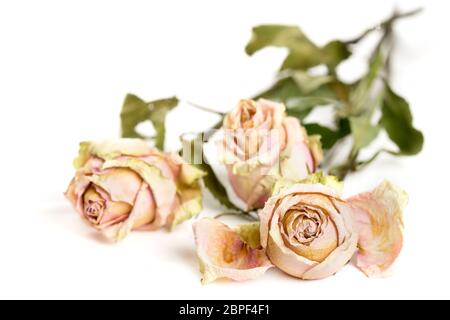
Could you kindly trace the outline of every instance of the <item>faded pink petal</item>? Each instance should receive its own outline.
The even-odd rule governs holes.
[[[263,274],[272,265],[266,256],[263,249],[253,249],[241,239],[237,232],[217,220],[209,218],[204,218],[194,223],[193,227],[197,248],[197,252],[201,266],[201,270],[203,274],[202,283],[208,283],[220,278],[228,278],[233,280],[240,281],[257,278]]]
[[[288,164],[280,165],[285,171],[281,176],[294,180],[300,180],[306,178],[311,173],[315,172],[315,163],[311,152],[307,144],[307,140],[308,138],[304,130],[297,119],[292,117],[286,117],[283,122],[287,137],[287,144],[285,149],[283,150],[282,157],[292,161]],[[289,169],[285,168],[289,166]]]
[[[152,166],[140,159],[136,159],[126,158],[128,159],[116,160],[110,160],[104,163],[104,168],[117,168],[121,167],[128,168],[137,174],[149,185],[152,192],[153,198],[156,204],[156,216],[154,222],[147,228],[152,230],[166,225],[169,218],[173,211],[175,204],[177,189],[176,181],[165,177],[158,168]]]
[[[169,157],[161,154],[157,155],[153,155],[140,158],[145,161],[147,163],[158,168],[161,172],[163,176],[174,181],[175,181],[180,172],[180,164],[175,163],[173,157]]]
[[[114,224],[103,230],[103,233],[108,237],[115,240],[121,240],[126,236],[133,230],[141,228],[150,226],[155,219],[156,212],[156,208],[154,200],[149,186],[144,182],[139,192],[135,203],[133,208],[131,212],[125,221],[118,223]]]
[[[359,232],[358,246],[359,250],[356,265],[368,276],[379,276],[392,265],[399,254],[401,250],[403,242],[403,231],[402,212],[407,203],[408,197],[404,191],[387,181],[385,181],[371,192],[363,193],[348,199],[349,203],[354,206],[354,214],[357,228]]]
[[[76,175],[72,180],[68,187],[67,192],[66,190],[65,195],[79,214],[84,218],[83,201],[83,194],[90,184],[90,182],[86,176],[82,175]]]
[[[267,174],[269,173],[270,167],[261,166],[253,169],[245,175],[233,174],[233,169],[228,166],[228,174],[231,185],[236,193],[247,205],[248,209],[262,207],[267,199],[269,198],[273,182],[274,177]]]
[[[125,168],[109,168],[97,175],[92,176],[91,181],[98,185],[108,193],[112,201],[118,201],[125,202],[131,205],[133,205],[137,195],[142,183],[142,180],[138,174],[132,170]]]

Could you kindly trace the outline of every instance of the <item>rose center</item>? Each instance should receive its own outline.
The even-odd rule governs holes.
[[[104,208],[104,201],[98,201],[88,200],[88,202],[85,208],[86,213],[93,217],[97,217],[100,215]]]
[[[254,127],[253,126],[253,116],[255,115],[256,111],[256,110],[255,106],[251,105],[249,105],[242,109],[240,121],[241,121],[242,128],[246,129]]]
[[[317,211],[306,208],[296,208],[289,211],[285,215],[283,224],[285,232],[290,240],[291,241],[293,240],[299,243],[304,245],[308,245],[314,240],[322,235],[323,231],[326,227],[328,221],[324,215]]]
[[[105,200],[101,198],[101,196],[96,192],[94,188],[90,187],[84,195],[84,211],[87,217],[90,221],[94,223],[98,223],[102,217],[103,213],[105,209]]]

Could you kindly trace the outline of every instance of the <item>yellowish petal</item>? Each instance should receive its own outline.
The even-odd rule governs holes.
[[[363,193],[349,199],[348,202],[354,206],[354,215],[359,235],[358,244],[359,252],[357,258],[357,266],[368,276],[379,276],[392,265],[399,254],[401,250],[403,242],[403,230],[402,213],[408,199],[406,192],[387,181],[383,181],[374,191],[367,193]]]
[[[197,252],[200,262],[200,269],[202,273],[202,283],[205,284],[220,278],[226,278],[238,281],[253,279],[262,275],[266,270],[272,266],[263,249],[254,249],[241,238],[238,232],[230,228],[217,220],[208,218],[204,218],[194,223],[193,227],[197,246]],[[249,229],[244,227],[240,231],[246,230],[247,231],[252,230],[258,232],[258,228]]]

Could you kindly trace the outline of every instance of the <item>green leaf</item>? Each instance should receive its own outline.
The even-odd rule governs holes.
[[[155,143],[156,147],[160,149],[164,149],[165,137],[165,119],[168,112],[172,109],[178,105],[178,100],[175,96],[171,98],[153,101],[148,103],[148,106],[150,110],[150,119],[156,131]]]
[[[380,128],[378,125],[373,125],[370,120],[370,117],[365,115],[358,117],[349,117],[350,122],[350,126],[353,138],[353,151],[351,151],[355,153],[357,152],[371,143],[378,135]]]
[[[398,95],[391,89],[387,83],[385,83],[385,92],[382,107],[382,116],[380,120],[380,125],[384,127],[390,139],[398,146],[399,150],[398,155],[413,155],[417,154],[422,150],[424,139],[423,134],[413,126],[413,118],[407,101]]]
[[[132,94],[128,94],[124,101],[121,114],[121,119],[122,137],[141,138],[150,138],[139,134],[136,130],[137,125],[145,121],[149,120],[151,121],[156,132],[154,139],[156,148],[163,150],[164,149],[165,129],[165,119],[168,112],[178,105],[178,99],[174,97],[147,102]]]
[[[314,44],[297,26],[281,25],[262,25],[253,28],[252,37],[245,49],[248,55],[252,55],[256,52],[268,46],[288,48],[289,52],[282,65],[281,70],[290,69],[305,70],[314,66],[325,64],[334,69],[342,60],[347,58],[350,54],[345,43],[338,41],[333,41],[327,44],[325,47],[321,48]]]
[[[375,80],[379,77],[384,65],[384,55],[380,46],[377,50],[374,55],[371,59],[369,63],[369,69],[367,73],[355,84],[353,89],[351,92],[349,97],[351,109],[347,111],[347,116],[351,115],[355,115],[357,116],[363,113],[372,113],[378,105],[378,97],[374,99],[371,95],[373,92],[374,87],[373,87]]]
[[[287,109],[287,113],[292,116],[296,117],[301,120],[305,118],[314,107],[333,104],[337,106],[341,103],[335,98],[334,89],[328,86],[328,84],[333,84],[332,77],[324,76],[314,77],[301,72],[294,72],[292,76],[288,76],[281,78],[269,89],[257,95],[254,99],[263,98],[284,103]]]
[[[286,104],[287,110],[287,114],[297,118],[301,121],[311,112],[314,107],[324,106],[328,105],[332,105],[337,107],[342,104],[338,101],[333,99],[322,97],[308,96],[310,97],[301,97],[289,99]]]
[[[262,25],[252,28],[252,37],[245,49],[245,50],[248,55],[252,55],[256,52],[262,49],[270,46],[277,47],[285,47],[291,50],[296,50],[300,51],[303,49],[306,51],[312,51],[319,50],[315,44],[311,42],[301,30],[297,26],[281,25]]]
[[[341,41],[334,40],[331,41],[323,47],[324,63],[328,66],[330,70],[334,70],[340,62],[348,58],[351,54],[350,49],[349,51],[348,45]]]
[[[314,76],[305,71],[298,70],[291,73],[291,76],[303,94],[309,94],[324,85],[333,81],[334,77],[327,75]]]
[[[135,95],[131,94],[127,94],[123,103],[121,114],[121,119],[122,137],[129,138],[145,138],[135,130],[138,124],[149,119],[149,110],[146,103],[141,99]]]
[[[350,128],[348,119],[340,119],[337,130],[334,130],[325,126],[316,123],[304,124],[304,126],[308,133],[308,135],[320,135],[321,139],[322,147],[327,150],[332,148],[338,141],[350,133]]]
[[[295,81],[292,77],[288,77],[277,80],[273,85],[273,86],[254,97],[254,99],[263,98],[280,102],[286,103],[287,100],[291,98],[295,98],[299,97],[304,96],[303,92]]]

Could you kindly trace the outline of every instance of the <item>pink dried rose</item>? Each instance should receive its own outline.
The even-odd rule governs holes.
[[[283,182],[276,188],[274,196],[269,200],[260,214],[261,224],[261,243],[273,264],[287,273],[302,279],[319,279],[332,275],[348,262],[357,250],[357,266],[369,276],[379,275],[393,263],[402,248],[402,212],[407,200],[406,192],[386,181],[382,183],[371,192],[363,193],[346,200],[341,199],[338,182],[331,177],[316,174],[304,181],[309,183],[296,184],[283,188]]]
[[[317,175],[312,177],[311,183],[303,183],[283,186],[281,181],[274,193],[260,213],[261,227],[261,242],[269,258],[273,264],[288,274],[303,279],[321,279],[334,274],[342,268],[351,258],[356,251],[357,247],[358,234],[353,221],[353,208],[340,195],[338,182],[332,178]]]
[[[259,223],[251,223],[241,225],[234,229],[229,227],[215,219],[209,218],[204,218],[195,222],[193,226],[197,249],[197,253],[200,264],[200,270],[202,274],[202,283],[206,284],[221,278],[226,278],[238,281],[253,279],[261,275],[272,266],[260,244],[259,235]]]
[[[79,156],[75,159],[74,164],[77,171],[66,192],[66,196],[85,220],[108,237],[115,240],[123,239],[131,231],[137,229],[153,230],[165,226],[173,227],[199,213],[202,208],[202,196],[199,182],[204,173],[183,161],[178,155],[163,153],[149,146],[145,141],[138,139],[120,139],[115,140],[96,142],[84,142],[80,144]]]
[[[227,167],[228,177],[234,191],[238,197],[246,203],[248,209],[262,208],[269,197],[273,186],[276,181],[283,177],[296,180],[304,179],[311,173],[315,171],[322,159],[322,155],[319,137],[308,137],[304,129],[296,118],[286,116],[285,108],[283,104],[261,99],[257,101],[249,100],[241,100],[236,108],[226,116],[223,123],[224,135],[221,145],[222,149],[221,154],[222,161]]]
[[[356,264],[368,277],[379,276],[391,266],[400,253],[403,243],[403,223],[402,212],[408,201],[408,197],[405,191],[395,186],[388,181],[384,181],[375,189],[372,192],[362,193],[347,200],[355,208],[354,213],[357,228],[359,233],[358,244],[359,251],[357,257]]]

